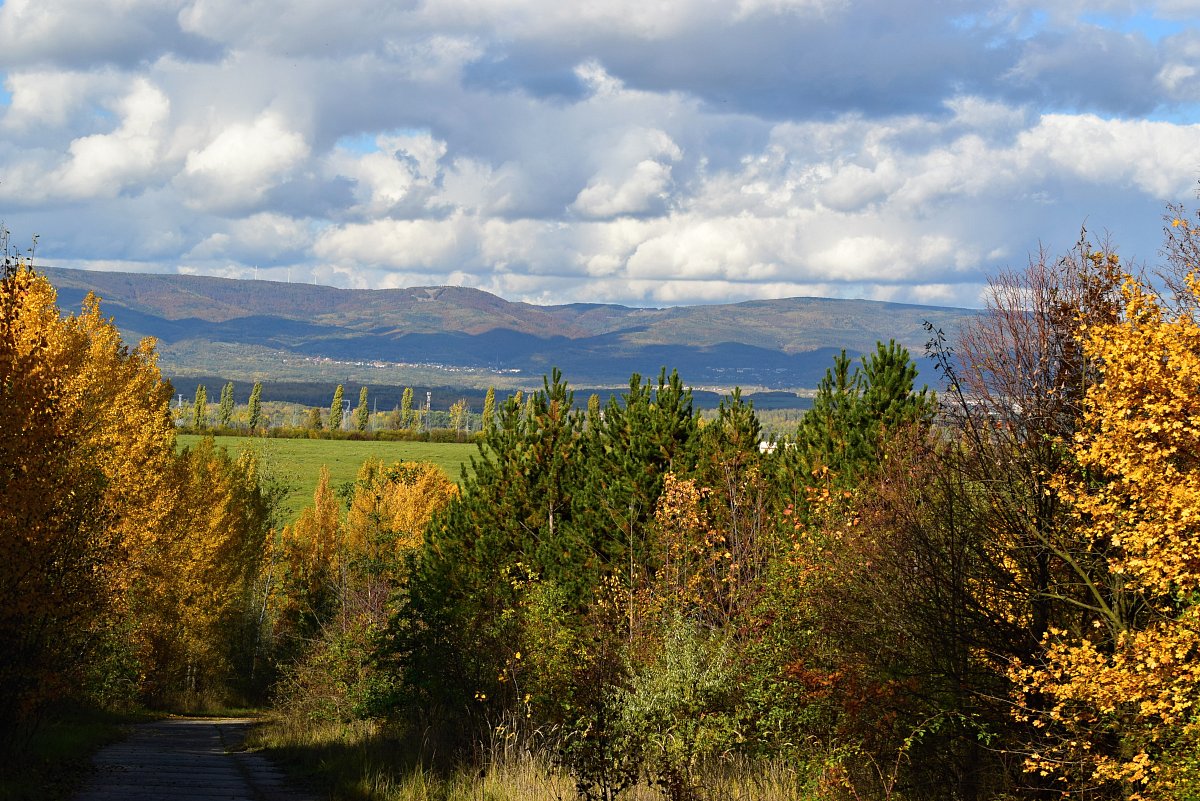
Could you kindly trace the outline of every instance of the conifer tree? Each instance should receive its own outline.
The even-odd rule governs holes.
[[[221,428],[227,428],[231,425],[234,409],[234,386],[232,382],[227,382],[222,388],[218,410],[218,423]]]
[[[409,681],[420,685],[426,697],[450,702],[468,687],[498,701],[510,688],[497,683],[497,674],[511,654],[517,634],[510,611],[516,608],[522,582],[534,576],[560,584],[572,601],[590,600],[598,563],[587,543],[580,541],[570,523],[581,417],[573,408],[573,396],[557,370],[524,404],[514,395],[503,406],[492,429],[486,430],[464,490],[430,526],[399,618],[393,648],[415,660],[404,668]],[[405,629],[403,619],[423,622]]]
[[[925,387],[918,391],[913,386],[918,371],[907,350],[893,341],[886,345],[878,342],[875,353],[862,357],[860,365],[854,366],[843,349],[818,386],[813,408],[803,417],[797,431],[794,457],[799,460],[802,482],[806,483],[828,470],[835,482],[853,483],[878,461],[880,435],[901,425],[929,420],[933,411],[933,400]]]
[[[364,385],[360,390],[358,405],[355,410],[354,415],[354,421],[355,429],[361,432],[365,432],[368,428],[370,411],[367,404],[368,394],[368,388]]]
[[[204,385],[198,385],[195,394],[193,408],[193,427],[200,429],[205,427],[207,422],[207,402],[206,389]]]
[[[631,555],[636,569],[647,569],[647,525],[652,521],[666,472],[688,472],[695,466],[698,429],[690,391],[684,387],[676,371],[668,377],[663,370],[654,383],[635,374],[631,378],[628,393],[611,397],[602,416],[597,395],[589,399],[586,430],[581,437],[581,476],[574,500],[573,519],[595,553],[602,554],[608,570],[622,575],[629,584]]]
[[[796,433],[796,450],[805,477],[826,469],[841,474],[857,465],[861,456],[864,436],[864,420],[859,400],[862,388],[862,378],[858,370],[851,370],[852,362],[843,349],[818,385],[813,407],[803,417]]]
[[[251,430],[256,430],[259,426],[261,422],[261,396],[262,386],[261,382],[256,381],[253,386],[250,396],[248,414],[249,414],[248,425]]]
[[[330,409],[329,426],[329,431],[337,431],[342,428],[343,418],[343,409],[344,389],[342,383],[336,387]]]
[[[914,383],[917,376],[917,365],[911,360],[908,350],[890,339],[887,345],[877,341],[876,351],[862,360],[862,373],[864,381],[862,398],[863,410],[871,426],[876,429],[876,433],[905,424],[929,419],[934,409],[934,400],[926,386],[916,391]]]

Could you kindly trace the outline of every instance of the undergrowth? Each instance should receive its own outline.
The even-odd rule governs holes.
[[[578,797],[573,779],[551,766],[549,755],[528,752],[499,738],[476,756],[475,764],[463,764],[450,769],[436,769],[418,758],[422,743],[372,722],[316,723],[270,717],[252,731],[246,744],[280,762],[293,776],[321,787],[334,801],[571,801]],[[764,763],[734,760],[704,772],[702,798],[714,801],[809,801],[837,796],[816,782],[807,781],[792,767],[778,762]],[[659,790],[642,783],[620,794],[621,801],[661,801],[668,797]]]

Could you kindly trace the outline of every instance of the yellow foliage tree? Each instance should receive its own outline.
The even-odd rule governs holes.
[[[738,484],[715,489],[703,486],[694,478],[683,478],[667,472],[655,511],[655,532],[657,537],[658,563],[653,590],[657,605],[666,605],[653,613],[669,611],[688,615],[713,628],[727,626],[748,614],[751,600],[761,578],[762,553],[776,545],[774,532],[763,531],[758,518],[762,507],[757,471],[747,471],[747,476]]]
[[[322,465],[312,505],[304,508],[295,523],[283,528],[277,545],[278,555],[273,561],[279,574],[278,589],[274,596],[279,632],[285,639],[310,636],[329,618],[337,602],[338,547],[341,524],[338,504],[331,488],[328,468]]]
[[[76,315],[61,316],[51,283],[22,264],[6,264],[0,283],[0,431],[0,583],[0,716],[9,726],[33,717],[45,698],[83,697],[102,702],[143,698],[161,701],[166,693],[230,678],[217,670],[230,662],[239,640],[272,506],[251,457],[236,462],[208,445],[179,457],[175,452],[175,431],[169,408],[172,389],[159,373],[152,339],[128,348],[92,294]]]
[[[405,462],[386,467],[381,460],[367,460],[360,468],[348,515],[347,548],[353,553],[368,553],[382,546],[396,554],[412,549],[421,543],[424,527],[434,512],[444,507],[458,492],[457,487],[436,464]]]
[[[155,556],[174,499],[167,485],[174,448],[174,429],[167,409],[171,390],[157,369],[152,340],[129,350],[110,321],[101,316],[97,299],[89,294],[79,315],[61,317],[54,288],[25,265],[6,264],[0,287],[0,420],[5,436],[0,447],[0,581],[0,683],[6,720],[13,720],[35,708],[41,698],[79,685],[97,642],[130,607],[133,587]]]
[[[285,644],[281,652],[283,676],[276,701],[289,713],[308,719],[350,719],[360,714],[366,698],[388,678],[379,674],[370,657],[373,633],[387,618],[387,602],[394,589],[404,581],[405,555],[421,543],[425,524],[457,494],[458,488],[435,464],[397,463],[386,468],[380,460],[367,460],[360,469],[345,521],[339,521],[338,507],[328,486],[328,472],[323,470],[312,506],[304,510],[294,526],[284,528],[279,590],[276,596],[277,630]]]
[[[234,458],[207,438],[179,455],[173,475],[176,503],[171,523],[172,535],[160,544],[160,560],[172,573],[156,585],[143,587],[138,635],[147,653],[142,662],[148,666],[149,683],[143,692],[159,699],[177,693],[220,693],[253,671],[254,589],[271,523],[271,501],[261,482],[257,455],[249,450]]]
[[[341,604],[349,617],[365,617],[375,622],[382,622],[386,599],[400,577],[402,556],[421,544],[425,526],[434,513],[446,506],[459,490],[436,464],[408,462],[385,466],[382,461],[368,459],[360,468],[349,508],[341,549],[345,593]]]
[[[1199,308],[1200,286],[1193,275],[1186,282],[1191,301],[1170,314],[1142,282],[1127,277],[1123,288],[1124,314],[1120,321],[1088,328],[1083,347],[1099,366],[1103,379],[1088,390],[1082,427],[1071,448],[1084,477],[1062,476],[1057,483],[1082,528],[1091,534],[1093,553],[1105,558],[1108,572],[1097,575],[1079,602],[1079,624],[1071,630],[1054,627],[1047,636],[1042,664],[1016,665],[1011,674],[1018,683],[1019,715],[1046,734],[1026,762],[1027,770],[1056,777],[1063,790],[1091,788],[1090,792],[1138,800],[1192,798],[1200,789],[1200,657],[1200,555],[1200,325],[1189,310]]]

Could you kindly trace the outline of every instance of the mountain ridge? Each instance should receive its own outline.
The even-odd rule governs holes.
[[[257,373],[274,378],[272,366],[295,359],[438,366],[447,370],[504,371],[529,378],[559,366],[572,381],[605,384],[626,381],[631,373],[656,374],[661,367],[676,368],[693,384],[753,385],[774,389],[814,387],[841,348],[854,356],[872,349],[877,340],[895,339],[918,357],[928,337],[924,322],[952,333],[974,310],[876,301],[800,297],[697,306],[650,308],[594,303],[539,305],[505,299],[479,289],[456,286],[360,289],[204,276],[124,273],[43,268],[66,308],[75,307],[89,290],[101,297],[103,309],[129,337],[152,336],[159,340],[162,365],[180,375],[212,374],[213,363],[201,363],[200,352],[220,350],[231,378]]]

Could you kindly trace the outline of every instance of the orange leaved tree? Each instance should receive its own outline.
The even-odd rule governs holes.
[[[1025,761],[1027,770],[1053,778],[1064,791],[1086,792],[1088,798],[1176,799],[1200,793],[1200,632],[1200,394],[1200,325],[1193,315],[1200,289],[1193,275],[1185,281],[1190,300],[1169,311],[1143,283],[1129,276],[1123,286],[1124,311],[1120,320],[1092,326],[1085,331],[1084,348],[1098,366],[1101,379],[1087,390],[1083,424],[1070,448],[1080,470],[1058,477],[1057,488],[1071,505],[1080,528],[1090,536],[1092,553],[1103,557],[1106,570],[1094,572],[1076,603],[1079,613],[1074,626],[1050,628],[1040,660],[1014,666],[1019,714],[1044,734]]]
[[[9,726],[34,716],[47,698],[64,696],[97,679],[98,653],[113,640],[133,588],[154,554],[174,497],[167,486],[174,446],[174,430],[167,412],[171,389],[157,370],[152,341],[126,348],[112,323],[100,315],[98,300],[89,294],[79,314],[62,318],[50,283],[23,264],[6,262],[0,281],[0,447],[0,716]]]

